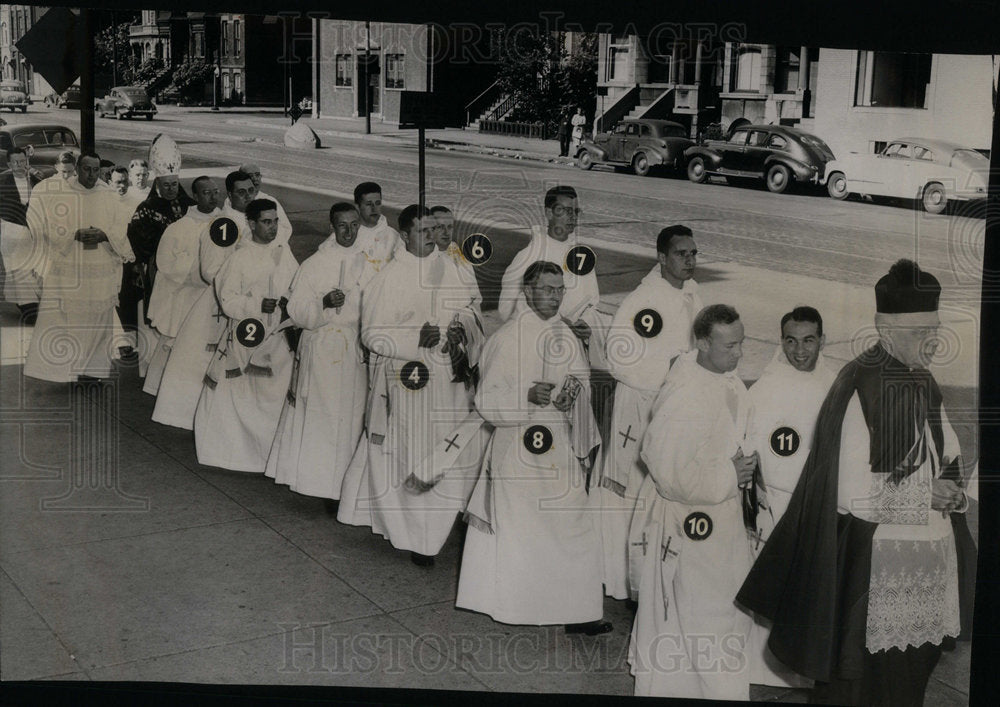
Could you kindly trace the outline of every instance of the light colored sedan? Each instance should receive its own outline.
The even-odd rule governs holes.
[[[915,137],[896,139],[890,142],[881,153],[874,155],[852,153],[841,159],[828,162],[826,166],[826,182],[829,195],[836,199],[843,199],[852,193],[920,200],[926,212],[937,214],[945,210],[949,201],[986,198],[989,160],[978,151],[948,141]]]

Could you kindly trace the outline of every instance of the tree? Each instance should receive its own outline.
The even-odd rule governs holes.
[[[200,101],[203,97],[205,83],[213,79],[214,67],[201,59],[193,59],[189,58],[174,69],[172,85],[178,90],[184,100],[193,101]]]

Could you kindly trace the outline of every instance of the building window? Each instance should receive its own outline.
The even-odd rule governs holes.
[[[927,85],[930,81],[932,55],[925,54],[863,51],[859,51],[856,81],[855,106],[866,106],[917,108],[926,108]]]
[[[234,74],[234,86],[235,90],[239,97],[242,97],[242,74],[238,72]]]
[[[800,47],[779,47],[776,50],[774,89],[775,93],[782,93],[795,92],[798,88],[800,73]]]
[[[229,31],[229,24],[226,20],[221,23],[222,35],[222,57],[228,57],[230,52],[229,46],[230,42]]]
[[[400,89],[404,88],[404,54],[386,54],[385,59],[385,87],[388,88]]]
[[[352,85],[353,67],[352,54],[337,54],[335,58],[335,85],[348,87]]]
[[[237,58],[241,56],[241,22],[238,20],[233,20],[233,55]]]
[[[200,32],[195,32],[192,36],[192,53],[194,57],[202,58],[204,55],[203,34]]]
[[[761,50],[759,46],[741,44],[736,47],[733,58],[733,70],[734,74],[732,83],[734,91],[755,92],[760,91],[761,57]]]

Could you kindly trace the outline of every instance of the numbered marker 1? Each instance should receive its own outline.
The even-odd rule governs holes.
[[[553,441],[552,433],[547,427],[540,425],[533,425],[526,430],[523,437],[523,442],[526,449],[533,454],[539,455],[544,453],[551,449]]]
[[[633,321],[634,328],[639,335],[645,338],[652,338],[656,336],[661,332],[663,325],[662,318],[657,311],[650,309],[643,309],[636,314]]]
[[[214,220],[210,226],[210,237],[213,243],[220,247],[228,247],[233,245],[238,241],[239,235],[238,229],[234,221],[226,217],[221,217]]]
[[[475,266],[479,266],[484,264],[491,258],[493,250],[492,244],[489,238],[484,234],[475,233],[471,235],[464,240],[461,247],[463,255],[468,262]]]
[[[236,339],[243,347],[252,348],[257,346],[264,340],[265,330],[263,323],[259,320],[254,318],[248,318],[240,321],[236,328]]]
[[[412,361],[405,364],[400,371],[400,381],[403,386],[410,390],[419,390],[426,386],[429,379],[429,371],[426,365],[419,361]]]
[[[704,512],[693,512],[686,517],[683,524],[684,531],[688,538],[697,541],[703,540],[709,537],[712,533],[713,525],[711,518]]]
[[[579,276],[583,276],[587,275],[593,271],[596,265],[596,254],[590,247],[581,245],[573,248],[568,251],[565,264],[567,270]]]
[[[794,455],[797,451],[800,445],[801,439],[796,430],[790,427],[784,426],[778,428],[773,431],[770,437],[770,448],[773,453],[780,457],[786,457]]]

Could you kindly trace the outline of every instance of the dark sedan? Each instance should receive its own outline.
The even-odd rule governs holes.
[[[81,107],[81,94],[79,86],[71,86],[63,94],[51,94],[45,98],[45,103],[50,106],[59,108],[78,109]]]
[[[51,176],[55,171],[53,166],[59,153],[69,150],[79,152],[79,144],[75,134],[69,127],[53,124],[19,124],[0,126],[0,170],[7,168],[6,151],[15,147],[25,148],[29,153],[30,164],[45,176]]]
[[[748,178],[763,179],[768,190],[777,193],[785,192],[793,182],[806,183],[822,183],[826,163],[836,158],[829,147],[818,137],[794,128],[770,125],[747,125],[735,129],[727,140],[708,140],[685,151],[688,177],[693,182],[702,183],[712,174],[735,178]]]
[[[113,87],[108,95],[98,100],[95,106],[95,111],[101,117],[111,115],[120,120],[137,116],[144,116],[148,121],[152,119],[157,110],[147,94],[144,88],[135,86]]]
[[[672,121],[653,119],[625,119],[618,123],[611,132],[598,133],[593,140],[585,139],[574,156],[579,167],[586,170],[592,168],[595,163],[606,163],[621,166],[630,166],[636,175],[645,176],[652,167],[661,166],[678,169],[684,165],[684,150],[695,143],[689,138],[687,131],[681,124]]]

